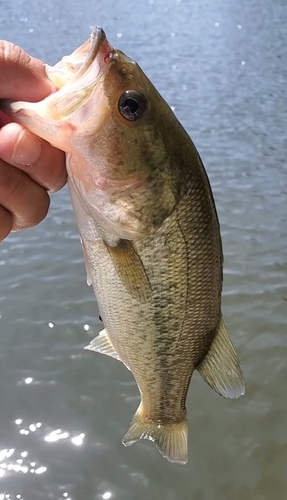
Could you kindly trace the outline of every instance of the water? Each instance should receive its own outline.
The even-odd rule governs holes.
[[[46,220],[38,227],[9,237],[0,247],[0,354],[0,499],[45,500],[51,499],[92,500],[104,499],[127,500],[255,500],[286,500],[287,426],[286,402],[287,360],[286,313],[287,309],[286,149],[287,143],[287,4],[282,0],[194,0],[146,0],[51,1],[16,0],[12,2],[0,2],[0,36],[19,44],[34,55],[52,64],[81,44],[88,36],[92,25],[103,25],[111,42],[137,60],[170,104],[196,143],[209,173],[221,222],[225,256],[225,273],[223,305],[227,324],[241,360],[247,382],[247,395],[236,402],[226,401],[212,392],[196,374],[193,379],[188,400],[190,436],[190,460],[185,468],[170,464],[161,457],[151,443],[141,442],[126,450],[121,444],[122,437],[138,402],[138,392],[130,373],[114,360],[82,350],[101,328],[92,290],[86,286],[82,253],[66,188],[53,197],[51,210]]]

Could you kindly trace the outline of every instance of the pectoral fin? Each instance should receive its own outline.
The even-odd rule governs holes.
[[[198,371],[206,382],[219,394],[226,398],[236,399],[245,393],[245,387],[241,369],[235,350],[230,339],[223,320],[222,318],[217,333],[209,350],[203,361],[197,368]]]
[[[120,239],[116,246],[111,246],[104,242],[109,253],[116,271],[127,291],[140,302],[147,302],[151,296],[151,289],[149,280],[142,261],[130,241]]]
[[[82,239],[81,238],[81,243],[84,256],[84,259],[87,276],[87,284],[89,287],[92,283],[91,275],[90,270],[89,264],[87,256],[87,251],[86,253],[85,245]]]

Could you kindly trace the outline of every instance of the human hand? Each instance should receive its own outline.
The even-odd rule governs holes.
[[[44,140],[37,138],[20,125],[13,122],[0,111],[0,242],[12,231],[18,231],[36,225],[44,219],[48,211],[50,200],[48,192],[54,192],[63,187],[66,182],[65,156],[63,152],[54,148]],[[35,102],[41,100],[55,90],[54,86],[46,76],[43,63],[39,60],[32,57],[20,48],[9,42],[0,40],[0,98]]]

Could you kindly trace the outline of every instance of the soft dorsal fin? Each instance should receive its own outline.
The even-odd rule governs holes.
[[[245,393],[245,387],[241,369],[235,350],[229,337],[226,327],[222,318],[221,319],[217,332],[217,333],[209,350],[203,361],[197,368],[198,371],[206,382],[219,394],[226,398],[236,399]]]

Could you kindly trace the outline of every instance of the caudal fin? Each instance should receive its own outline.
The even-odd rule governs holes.
[[[182,464],[186,464],[188,459],[188,428],[187,419],[178,423],[163,425],[144,420],[140,414],[139,408],[134,416],[126,433],[122,441],[125,446],[131,445],[141,439],[147,439],[153,441],[161,454],[170,462]]]

